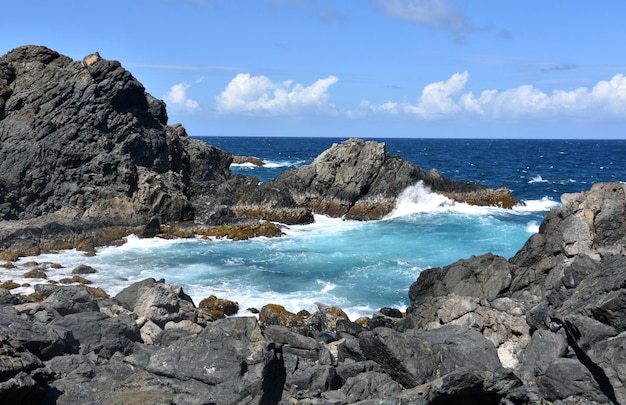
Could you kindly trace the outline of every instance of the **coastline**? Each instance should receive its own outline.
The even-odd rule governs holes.
[[[295,314],[278,305],[267,305],[254,317],[229,317],[218,321],[210,310],[194,303],[182,288],[152,279],[136,281],[111,298],[92,288],[76,286],[37,286],[37,301],[27,302],[0,289],[0,311],[5,319],[0,326],[3,364],[22,364],[13,369],[0,394],[11,399],[19,397],[49,403],[57,394],[62,403],[122,402],[130,398],[154,401],[154,394],[164,401],[187,402],[202,398],[218,403],[289,403],[295,400],[316,403],[412,403],[429,398],[426,402],[493,399],[524,402],[592,401],[603,404],[620,403],[626,396],[618,369],[623,360],[623,313],[614,309],[615,302],[624,299],[626,276],[622,270],[626,262],[626,186],[622,183],[595,184],[589,192],[562,196],[563,205],[546,215],[538,233],[510,260],[491,254],[474,256],[443,267],[424,270],[409,289],[411,304],[405,316],[392,308],[382,308],[367,320],[350,321],[341,309],[320,305],[316,311]],[[573,383],[561,376],[578,375]],[[41,338],[41,330],[57,331]],[[220,302],[222,310],[231,304]],[[82,395],[91,392],[89,401]]]
[[[97,52],[77,62],[45,47],[24,46],[0,57],[0,154],[0,210],[0,257],[12,263],[21,255],[74,247],[77,263],[58,266],[51,262],[27,264],[29,275],[43,281],[56,270],[61,273],[57,284],[37,284],[31,296],[18,296],[0,287],[0,401],[17,404],[138,403],[336,404],[539,403],[579,403],[616,404],[625,402],[626,318],[626,185],[622,182],[597,182],[588,191],[561,195],[561,206],[549,210],[538,227],[518,205],[522,202],[509,188],[447,178],[435,168],[427,170],[390,152],[383,143],[353,139],[332,145],[307,164],[286,171],[267,181],[232,173],[233,154],[189,137],[182,124],[168,125],[165,103],[153,97],[119,62],[102,59]],[[219,293],[243,286],[279,293],[295,285],[293,295],[314,305],[311,310],[294,312],[279,304],[262,304],[257,316],[233,317],[239,305]],[[340,289],[369,306],[385,291],[408,298],[405,315],[397,308],[378,305],[369,319],[352,320],[337,304],[304,296],[306,291],[335,292]],[[201,268],[210,262],[207,258],[224,264],[210,269],[224,274],[199,303],[176,280],[215,280]],[[325,222],[313,238],[266,237],[296,229],[304,233],[315,219],[314,214],[329,215],[350,228],[338,231]],[[61,278],[77,283],[108,276],[121,286],[114,297],[88,285],[62,286]],[[415,213],[382,220],[400,206],[408,189]],[[146,237],[129,244],[96,250],[133,232]],[[476,255],[471,245],[478,235],[490,244],[490,253]],[[423,252],[443,251],[439,263],[422,262]],[[158,234],[168,235],[157,248],[140,249],[138,243],[154,244]],[[529,173],[529,184],[544,184],[540,173]],[[397,242],[411,227],[410,248]],[[460,229],[453,239],[438,229]],[[200,237],[230,238],[198,244]],[[462,258],[450,263],[446,248]],[[496,215],[468,214],[467,207],[480,213],[496,211]],[[384,249],[393,252],[391,258],[379,255]]]

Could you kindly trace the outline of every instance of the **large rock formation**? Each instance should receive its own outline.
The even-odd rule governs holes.
[[[538,233],[531,237],[520,251],[510,260],[489,254],[460,261],[445,267],[424,271],[410,289],[409,323],[414,329],[434,329],[449,325],[461,325],[470,330],[478,331],[496,347],[502,364],[512,370],[532,396],[550,401],[563,400],[590,403],[626,403],[626,368],[626,278],[626,186],[621,183],[595,184],[589,192],[562,195],[562,208],[554,209],[545,218]]]
[[[223,181],[231,175],[228,168],[232,159],[230,154],[188,137],[181,125],[168,126],[165,104],[148,94],[140,83],[117,62],[103,59],[96,53],[77,62],[41,46],[27,46],[13,50],[0,58],[0,220],[22,220],[19,224],[5,222],[0,235],[0,246],[7,247],[11,241],[30,241],[56,237],[61,242],[76,243],[96,229],[114,226],[132,227],[146,224],[153,217],[162,223],[191,220],[195,215],[189,187],[196,182]]]
[[[406,188],[420,182],[433,191],[444,195],[454,200],[477,205],[491,205],[509,208],[522,202],[504,187],[496,190],[474,183],[453,181],[440,175],[436,170],[425,171],[419,167],[390,154],[383,143],[355,139],[351,139],[339,144],[335,144],[316,158],[312,164],[285,171],[276,178],[252,190],[239,201],[237,208],[239,213],[271,211],[275,207],[291,206],[295,204],[308,207],[317,213],[360,220],[380,219],[391,212],[394,208],[398,197]]]
[[[111,299],[97,289],[85,287],[38,286],[32,297],[18,297],[0,288],[0,402],[16,404],[184,403],[301,404],[438,404],[445,403],[518,404],[626,404],[626,310],[626,186],[620,183],[597,184],[587,193],[563,195],[563,207],[548,213],[536,235],[510,260],[490,254],[465,259],[444,267],[423,271],[409,290],[411,305],[405,319],[384,308],[364,325],[351,322],[340,310],[320,306],[318,313],[281,315],[274,304],[274,316],[215,319],[205,308],[197,308],[181,288],[150,279],[135,283]]]
[[[117,62],[105,60],[94,54],[77,63],[44,47],[22,47],[7,53],[0,61],[0,81],[2,88],[0,139],[0,198],[3,202],[0,213],[2,219],[28,219],[62,211],[66,214],[112,224],[143,224],[153,215],[165,220],[182,220],[191,218],[190,207],[185,192],[189,175],[189,159],[178,138],[167,125],[167,116],[164,103],[147,94],[141,84]]]

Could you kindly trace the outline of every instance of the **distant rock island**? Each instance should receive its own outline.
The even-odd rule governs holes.
[[[234,317],[238,304],[212,296],[195,304],[181,287],[150,278],[130,285],[114,297],[79,281],[96,270],[83,265],[72,270],[74,286],[39,284],[31,296],[13,295],[10,282],[0,286],[0,402],[10,404],[440,404],[626,404],[626,186],[622,183],[600,183],[583,193],[562,195],[562,208],[553,209],[520,251],[510,260],[491,254],[470,257],[444,267],[425,270],[410,287],[407,312],[383,307],[369,318],[351,321],[341,309],[319,305],[318,311],[291,313],[277,303],[261,307],[257,317]],[[188,136],[181,125],[168,125],[165,104],[146,93],[142,85],[117,62],[104,60],[96,53],[76,62],[45,47],[25,46],[0,57],[0,272],[20,255],[70,247],[91,251],[99,244],[111,243],[130,233],[166,237],[208,235],[238,238],[281,233],[279,223],[309,223],[316,213],[361,220],[378,219],[390,213],[400,192],[419,181],[458,202],[509,207],[521,202],[505,188],[494,190],[473,183],[455,182],[390,155],[381,143],[353,139],[332,146],[309,165],[290,170],[267,182],[230,173],[233,155]]]

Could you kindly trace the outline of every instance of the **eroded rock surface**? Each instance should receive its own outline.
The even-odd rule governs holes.
[[[426,171],[396,156],[391,156],[383,143],[355,139],[351,139],[339,144],[335,144],[316,158],[312,164],[285,171],[275,179],[267,182],[252,190],[240,200],[237,209],[242,210],[264,212],[276,207],[299,205],[311,208],[314,212],[335,217],[345,217],[349,219],[365,220],[380,219],[392,211],[399,195],[408,187],[421,182],[432,191],[442,194],[456,201],[479,205],[491,205],[509,208],[521,202],[504,187],[496,190],[474,183],[453,181],[440,175],[436,170]]]

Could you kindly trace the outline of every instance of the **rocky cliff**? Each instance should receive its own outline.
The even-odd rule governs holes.
[[[119,403],[182,404],[468,404],[626,404],[626,271],[626,186],[620,183],[597,184],[588,192],[563,196],[563,207],[549,212],[537,234],[510,260],[489,254],[461,260],[448,266],[423,271],[409,290],[411,305],[405,318],[399,311],[384,307],[370,319],[351,322],[340,309],[320,306],[318,312],[292,314],[277,304],[263,307],[258,316],[215,319],[237,305],[211,296],[196,307],[181,288],[150,279],[135,283],[112,298],[100,290],[86,287],[38,286],[33,297],[20,297],[0,288],[0,399],[2,403],[86,404]]]
[[[161,223],[192,220],[195,212],[190,196],[190,186],[195,182],[222,181],[230,176],[231,155],[200,141],[189,138],[181,125],[168,126],[165,104],[148,94],[140,83],[116,61],[105,60],[97,54],[89,55],[81,61],[74,61],[47,48],[38,46],[26,46],[13,50],[0,58],[0,220],[5,221],[0,237],[0,245],[7,247],[14,241],[23,241],[22,250],[34,241],[54,238],[71,244],[90,236],[90,231],[113,226],[133,227],[147,224],[151,218],[157,218]]]

